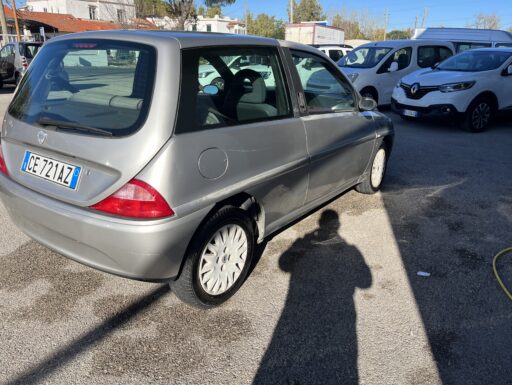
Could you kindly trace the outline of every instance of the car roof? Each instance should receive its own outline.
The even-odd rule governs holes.
[[[275,39],[246,35],[242,35],[222,33],[200,32],[171,31],[161,30],[110,30],[108,31],[92,31],[59,36],[51,39],[49,42],[71,39],[98,38],[107,39],[119,39],[150,43],[165,42],[165,40],[172,39],[178,42],[181,48],[185,48],[226,45],[257,45],[276,46],[280,43]]]
[[[512,47],[489,47],[487,48],[480,48],[463,51],[461,53],[470,51],[487,52],[505,52],[512,53]]]
[[[453,48],[453,43],[438,40],[408,39],[403,40],[387,40],[367,43],[356,48],[365,47],[381,47],[394,48],[415,46],[422,45],[439,45],[451,47]]]

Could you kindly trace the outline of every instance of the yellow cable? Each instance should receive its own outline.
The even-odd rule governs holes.
[[[499,284],[510,300],[512,300],[512,294],[507,288],[500,277],[497,270],[496,266],[496,262],[498,258],[505,254],[512,253],[512,247],[503,250],[494,256],[493,261],[493,267],[494,273]]]

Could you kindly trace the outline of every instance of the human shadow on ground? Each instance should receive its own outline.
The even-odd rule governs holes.
[[[279,258],[279,267],[290,274],[290,282],[287,300],[269,346],[263,358],[253,383],[260,384],[358,384],[358,372],[357,367],[358,351],[356,329],[356,314],[353,296],[356,288],[368,288],[372,282],[371,272],[359,250],[354,246],[346,243],[339,235],[340,221],[337,213],[332,210],[327,210],[322,213],[319,223],[319,228],[299,239]]]

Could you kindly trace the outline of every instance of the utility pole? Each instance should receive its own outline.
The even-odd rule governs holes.
[[[290,0],[290,6],[289,4],[290,10],[290,24],[293,24],[294,18],[294,0]]]
[[[387,5],[386,4],[385,17],[384,35],[384,39],[382,40],[386,40],[387,36],[387,32],[389,19],[389,10]]]
[[[14,17],[16,33],[17,35],[17,41],[19,42],[21,41],[19,27],[17,13],[16,5],[15,0],[12,0],[12,9]]]
[[[245,0],[245,21],[244,19],[246,35],[248,34],[248,4],[248,0]]]
[[[415,17],[414,29],[416,30],[418,25],[418,16]]]
[[[5,15],[4,6],[3,8],[3,3],[2,1],[0,8],[0,20],[2,32],[2,45],[4,45],[6,44],[8,39],[7,34],[8,33],[6,20]]]
[[[424,8],[424,10],[422,20],[421,28],[424,28],[425,26],[426,21],[428,14],[428,8]]]

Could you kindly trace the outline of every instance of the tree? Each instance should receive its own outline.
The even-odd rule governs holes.
[[[479,13],[475,17],[475,21],[467,25],[467,27],[479,29],[501,29],[501,17],[494,13],[490,14]]]
[[[166,0],[166,8],[168,15],[176,20],[176,30],[185,30],[185,23],[190,20],[196,19],[196,10],[194,0]]]
[[[153,17],[161,17],[166,15],[166,6],[163,0],[135,0],[136,17],[140,18]]]
[[[341,28],[345,31],[345,39],[359,39],[378,40],[382,40],[384,35],[384,31],[380,23],[381,22],[378,18],[371,14],[366,10],[348,11],[348,10],[344,8],[331,17],[331,24],[336,27]]]
[[[331,21],[331,25],[334,27],[343,29],[345,33],[345,39],[360,39],[365,37],[362,35],[359,24],[356,20],[352,20],[343,16],[339,14],[335,14]]]
[[[413,33],[414,32],[410,29],[406,29],[408,30],[394,30],[387,33],[387,39],[392,40],[397,40],[410,39]]]
[[[247,29],[248,34],[265,37],[280,39],[284,39],[285,33],[284,22],[278,19],[274,16],[270,16],[264,13],[258,14],[255,19],[253,14],[249,12],[246,19]]]
[[[318,21],[325,20],[325,15],[322,7],[318,0],[301,0],[299,4],[294,1],[293,21],[297,23],[307,21]]]
[[[211,7],[208,7],[206,11],[206,16],[209,18],[213,18],[217,15],[219,15],[219,17],[222,13],[221,7],[219,6],[215,6]]]

